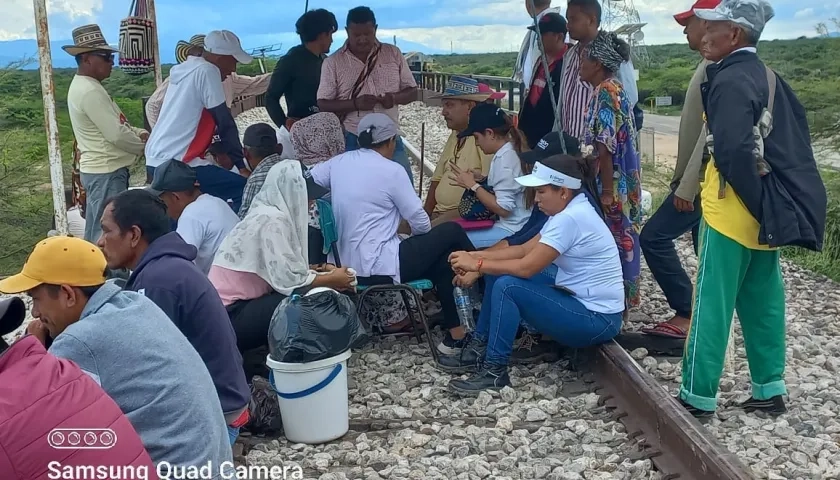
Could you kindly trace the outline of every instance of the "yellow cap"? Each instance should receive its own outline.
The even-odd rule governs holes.
[[[38,243],[28,258],[21,272],[4,280],[0,281],[0,293],[14,294],[26,292],[42,284],[65,285],[76,287],[86,287],[102,285],[106,280],[105,273],[107,262],[103,254],[99,248],[91,243],[79,238],[64,236],[57,236],[48,238]]]

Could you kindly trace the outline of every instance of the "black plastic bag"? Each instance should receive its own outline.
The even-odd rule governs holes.
[[[359,348],[367,341],[368,335],[361,323],[354,304],[349,297],[330,289],[326,289],[304,296],[294,295],[283,300],[273,314],[268,334],[269,353],[273,360],[286,363],[301,363],[317,361],[338,355],[349,349]]]

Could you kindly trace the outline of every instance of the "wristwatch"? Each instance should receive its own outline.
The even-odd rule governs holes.
[[[474,192],[478,192],[477,191],[481,186],[479,183],[475,183],[471,188],[470,186],[470,190]]]

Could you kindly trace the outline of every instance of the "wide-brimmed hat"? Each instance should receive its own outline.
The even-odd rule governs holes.
[[[94,52],[99,51],[115,53],[119,53],[119,49],[109,45],[106,41],[99,26],[95,24],[91,24],[76,28],[72,31],[73,45],[68,45],[62,46],[63,50],[74,57],[84,53]]]
[[[501,92],[497,92],[488,86],[479,82],[475,79],[467,77],[455,76],[451,76],[447,82],[443,93],[432,97],[435,99],[454,99],[478,102],[483,102],[489,100],[497,100],[505,97],[507,93]]]
[[[189,55],[190,50],[197,47],[203,48],[204,46],[205,35],[201,34],[192,36],[188,41],[179,40],[176,45],[175,52],[175,56],[176,62],[180,64],[186,60]]]

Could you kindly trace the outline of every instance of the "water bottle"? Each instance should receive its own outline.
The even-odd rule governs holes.
[[[455,303],[458,315],[460,320],[460,324],[465,328],[466,332],[472,332],[475,328],[473,313],[473,303],[470,288],[463,288],[455,286],[454,291]]]

